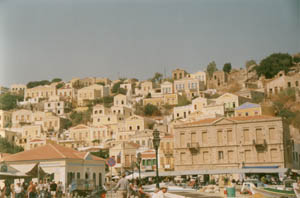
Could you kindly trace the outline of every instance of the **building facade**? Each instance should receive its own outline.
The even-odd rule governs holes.
[[[201,120],[196,122],[174,126],[174,148],[175,170],[210,169],[241,168],[247,166],[259,166],[263,167],[273,166],[277,166],[281,168],[291,167],[292,160],[290,147],[285,146],[289,141],[289,133],[281,119],[282,118],[265,116],[256,116],[252,117],[214,118]]]

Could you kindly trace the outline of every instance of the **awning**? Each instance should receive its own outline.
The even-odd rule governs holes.
[[[254,173],[285,173],[287,170],[287,168],[271,168],[267,169],[257,168],[253,168],[241,169],[235,168],[237,169],[225,169],[205,170],[189,170],[177,171],[173,171],[159,172],[159,176],[170,176],[189,175],[202,175],[206,174],[210,175],[227,174],[235,174]],[[156,173],[154,172],[146,172],[142,174],[146,176],[147,177],[152,177],[156,175]]]
[[[37,163],[30,171],[26,172],[26,176],[27,175],[34,178],[41,177],[43,177],[49,174],[47,173],[40,167],[39,163]]]
[[[0,179],[16,178],[22,178],[29,177],[25,174],[20,172],[15,173],[7,172],[0,172]]]

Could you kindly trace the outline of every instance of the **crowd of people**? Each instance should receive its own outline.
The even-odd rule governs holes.
[[[122,174],[122,178],[121,178],[113,189],[117,194],[117,197],[120,198],[164,198],[168,188],[166,186],[162,186],[160,189],[156,189],[153,194],[152,194],[145,192],[141,183],[139,183],[139,180],[131,180],[131,182],[129,182],[126,178],[126,174]]]
[[[59,182],[55,183],[54,181],[50,182],[44,181],[41,180],[39,183],[31,181],[28,183],[23,181],[22,185],[20,181],[15,184],[10,182],[6,180],[4,183],[4,185],[0,190],[0,198],[54,198],[52,197],[58,198],[62,198],[63,194],[63,187],[62,182]]]

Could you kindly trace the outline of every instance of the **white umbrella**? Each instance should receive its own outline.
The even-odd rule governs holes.
[[[134,179],[139,178],[139,173],[135,172],[134,173],[127,176],[126,175],[126,179]],[[141,178],[145,178],[146,177],[142,172],[141,174]]]

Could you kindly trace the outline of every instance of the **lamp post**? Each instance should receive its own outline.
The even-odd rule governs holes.
[[[136,161],[139,172],[139,183],[141,183],[141,175],[140,164],[142,159],[141,155],[140,151],[138,154],[137,152],[137,163]]]
[[[158,164],[158,149],[160,145],[160,133],[156,128],[153,132],[153,144],[156,154],[156,187],[159,188],[159,179]]]
[[[135,162],[133,160],[131,165],[132,171],[132,180],[134,180],[134,174]]]

